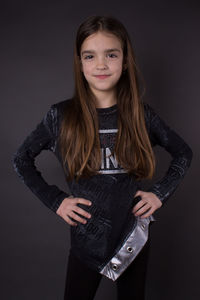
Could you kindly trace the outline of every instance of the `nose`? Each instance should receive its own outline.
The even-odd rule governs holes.
[[[98,58],[96,66],[97,69],[106,69],[107,67],[107,65],[104,57],[100,58]]]

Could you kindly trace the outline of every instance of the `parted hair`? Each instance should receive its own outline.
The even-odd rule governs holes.
[[[97,174],[101,164],[101,155],[100,142],[98,128],[98,117],[95,104],[95,98],[81,69],[81,45],[87,37],[99,31],[110,33],[116,36],[121,43],[123,51],[123,65],[126,66],[119,79],[116,85],[116,89],[118,114],[118,129],[115,146],[111,154],[115,156],[120,166],[124,168],[130,176],[134,175],[135,180],[150,179],[153,177],[155,170],[155,158],[145,123],[144,112],[144,106],[142,98],[145,90],[143,78],[136,63],[136,59],[129,35],[123,24],[118,20],[111,16],[100,16],[94,15],[87,18],[79,27],[77,31],[74,48],[74,91],[71,103],[63,112],[63,116],[60,129],[59,140],[63,166],[65,171],[67,180],[86,178]]]

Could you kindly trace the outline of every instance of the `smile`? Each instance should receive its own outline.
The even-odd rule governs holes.
[[[94,76],[100,79],[104,79],[110,76],[111,75],[96,75]]]

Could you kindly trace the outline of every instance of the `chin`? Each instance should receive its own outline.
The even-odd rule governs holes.
[[[115,87],[111,86],[108,86],[110,87],[104,87],[106,88],[100,87],[93,87],[94,90],[102,91],[103,93],[103,91],[106,92],[110,91]]]
[[[110,83],[106,82],[101,82],[97,84],[96,83],[93,85],[92,86],[93,88],[100,89],[111,89],[115,86],[117,82],[108,82]]]

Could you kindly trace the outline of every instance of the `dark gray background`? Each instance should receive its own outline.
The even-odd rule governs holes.
[[[23,140],[37,124],[52,104],[71,97],[73,89],[73,67],[72,63],[73,47],[76,31],[81,22],[91,14],[111,14],[121,20],[130,34],[139,64],[147,85],[146,99],[160,115],[192,148],[194,155],[191,167],[176,191],[170,198],[167,205],[154,214],[157,221],[152,228],[152,244],[149,265],[146,291],[148,300],[155,300],[200,299],[199,276],[200,231],[199,226],[199,194],[197,189],[199,177],[199,106],[200,92],[199,88],[200,68],[200,43],[199,39],[200,17],[199,1],[123,1],[119,4],[115,1],[53,1],[1,1],[1,44],[0,48],[1,54],[1,182],[1,208],[0,212],[1,222],[1,283],[0,298],[6,300],[14,299],[27,300],[62,300],[70,239],[68,224],[42,204],[20,180],[15,173],[11,164],[11,156]],[[62,189],[67,190],[61,166],[51,152],[43,151],[35,162],[47,181],[58,185]],[[110,279],[103,278],[94,300],[107,299],[116,299],[116,286]],[[155,148],[158,161],[156,178],[163,176],[171,159],[168,153],[159,147]]]

